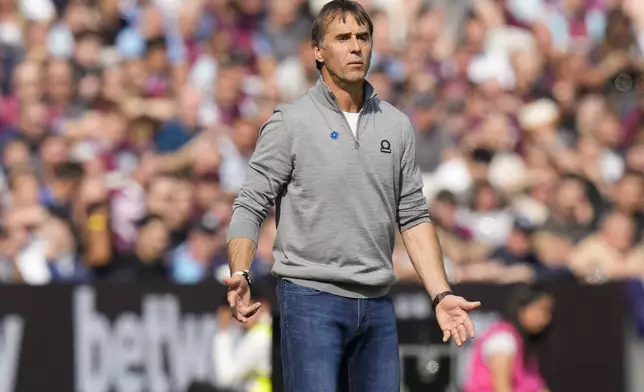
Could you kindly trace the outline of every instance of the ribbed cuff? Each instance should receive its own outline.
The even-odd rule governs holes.
[[[401,233],[418,225],[422,223],[426,222],[430,223],[431,221],[430,217],[426,215],[425,215],[406,223],[407,224],[399,226],[400,231]]]
[[[233,239],[238,238],[247,238],[253,241],[257,246],[260,228],[257,225],[250,222],[244,222],[234,221],[229,224],[227,235],[227,242]]]

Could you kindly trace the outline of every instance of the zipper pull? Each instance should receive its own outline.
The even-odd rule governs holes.
[[[354,142],[354,147],[355,149],[359,149],[360,146],[358,141],[356,139]]]

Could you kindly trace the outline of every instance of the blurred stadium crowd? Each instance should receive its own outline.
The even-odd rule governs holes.
[[[226,274],[225,233],[233,199],[242,185],[259,128],[278,103],[296,98],[318,79],[310,46],[310,26],[322,0],[0,0],[0,282],[38,284],[60,281],[169,280],[187,285]],[[369,79],[382,99],[390,101],[409,115],[415,126],[418,157],[434,222],[438,225],[451,282],[525,282],[547,279],[579,279],[595,283],[644,275],[644,2],[637,0],[362,0],[375,22],[374,51]],[[253,273],[260,276],[270,274],[275,222],[270,217],[263,228]],[[400,243],[393,258],[401,282],[418,279]]]

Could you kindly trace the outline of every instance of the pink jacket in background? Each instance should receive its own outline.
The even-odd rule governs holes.
[[[484,333],[481,339],[476,341],[473,349],[472,360],[470,364],[469,379],[465,387],[463,392],[494,392],[491,372],[485,360],[483,350],[484,345],[487,340],[496,333],[501,332],[510,332],[514,337],[517,345],[517,349],[514,359],[512,369],[512,392],[539,392],[545,389],[545,383],[539,373],[538,369],[531,369],[525,366],[524,361],[524,348],[523,341],[519,333],[514,326],[507,322],[503,321],[494,325]]]

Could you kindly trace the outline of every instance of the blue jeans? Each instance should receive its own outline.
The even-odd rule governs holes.
[[[280,312],[281,350],[285,392],[335,392],[339,391],[362,392],[398,392],[400,388],[400,364],[396,320],[390,295],[372,299],[356,299],[337,296],[305,287],[280,279],[277,289]]]

